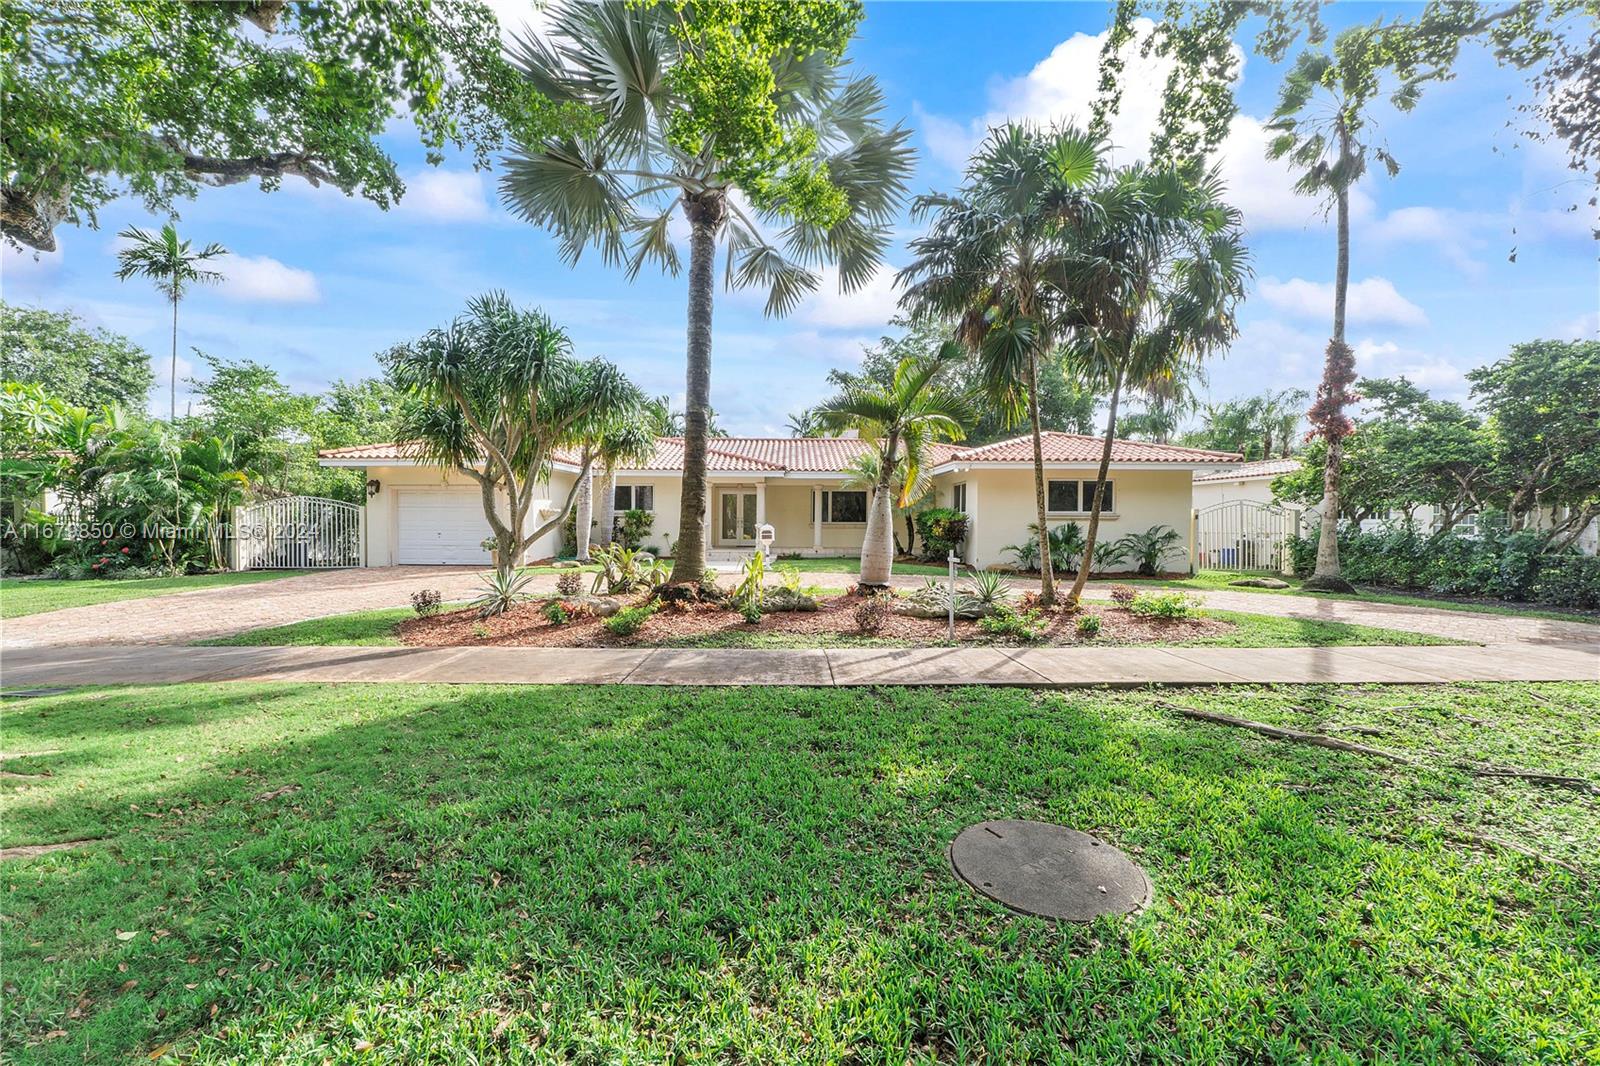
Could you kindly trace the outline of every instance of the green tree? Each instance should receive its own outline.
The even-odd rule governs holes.
[[[1248,460],[1291,457],[1301,438],[1299,428],[1309,396],[1304,389],[1288,388],[1203,406],[1201,426],[1181,436],[1185,446],[1214,450],[1238,452]]]
[[[1250,272],[1239,212],[1224,200],[1222,184],[1214,173],[1191,177],[1188,168],[1158,168],[1138,165],[1118,170],[1096,194],[1094,209],[1077,216],[1066,253],[1052,268],[1054,286],[1072,297],[1075,326],[1068,357],[1081,380],[1109,395],[1107,421],[1081,563],[1068,602],[1076,605],[1091,571],[1121,397],[1126,387],[1148,391],[1162,387],[1163,381],[1190,371],[1237,335],[1235,312]]]
[[[237,467],[232,439],[224,437],[204,437],[183,441],[180,448],[179,473],[183,494],[191,501],[205,527],[209,569],[217,570],[229,568],[226,532],[232,509],[244,501],[251,487],[248,475]]]
[[[1088,208],[1087,193],[1100,168],[1100,147],[1096,140],[1071,129],[1041,131],[1010,123],[992,131],[970,161],[959,193],[919,196],[912,207],[915,218],[932,217],[929,233],[910,242],[913,260],[898,276],[907,287],[902,303],[918,317],[954,322],[959,340],[977,356],[986,397],[1014,423],[1025,415],[1032,433],[1037,522],[1047,530],[1046,484],[1043,465],[1040,368],[1062,336],[1067,294],[1049,284],[1048,271],[1059,252],[1061,233]],[[1041,602],[1048,607],[1055,599],[1053,572],[1048,557],[1041,560]]]
[[[1515,345],[1506,358],[1467,373],[1474,397],[1485,415],[1494,461],[1497,499],[1508,513],[1526,522],[1542,508],[1556,509],[1546,528],[1551,549],[1568,547],[1589,523],[1600,516],[1600,341],[1536,341]]]
[[[907,507],[923,482],[922,471],[930,444],[961,440],[973,414],[967,399],[946,389],[939,380],[948,358],[960,356],[953,343],[942,360],[904,360],[888,387],[865,383],[848,386],[817,407],[818,417],[827,428],[836,432],[852,429],[874,446],[876,481],[870,492],[860,571],[861,585],[870,589],[887,587],[892,570],[894,539],[893,507]]]
[[[495,566],[504,579],[534,542],[563,523],[592,467],[592,455],[587,456],[557,514],[529,531],[535,486],[548,483],[552,459],[558,449],[574,447],[610,426],[638,404],[639,392],[612,364],[598,359],[580,362],[572,357],[569,336],[540,311],[517,309],[503,292],[493,292],[470,300],[465,314],[414,342],[393,348],[382,358],[393,382],[408,395],[396,424],[401,438],[414,443],[416,457],[475,481],[481,490],[484,513],[496,541]]]
[[[288,494],[304,488],[315,479],[316,430],[319,421],[317,396],[292,392],[275,369],[249,359],[231,360],[195,350],[195,357],[208,368],[207,376],[189,381],[201,410],[186,424],[189,430],[201,436],[216,436],[231,440],[240,467],[251,472],[259,487],[273,494]]]
[[[20,307],[0,301],[0,380],[44,385],[51,394],[70,405],[96,409],[112,404],[133,411],[144,411],[153,379],[149,354],[128,338],[102,329],[86,330],[72,311],[56,312],[38,308]]]
[[[0,8],[0,64],[5,70],[6,136],[0,140],[0,227],[9,242],[52,251],[60,222],[96,224],[97,209],[127,191],[140,198],[151,213],[164,214],[203,185],[227,185],[254,179],[270,191],[289,178],[325,183],[387,207],[405,191],[395,166],[377,140],[398,112],[409,116],[434,164],[448,145],[466,150],[484,167],[509,134],[528,140],[587,119],[575,109],[560,109],[527,90],[503,56],[494,15],[476,0],[439,4],[421,0],[357,0],[347,3],[192,3],[185,0],[91,0],[65,5],[47,0],[11,0]]]
[[[714,264],[719,241],[727,241],[729,287],[764,286],[769,315],[788,314],[818,283],[817,266],[836,263],[842,290],[856,290],[874,276],[912,164],[906,129],[882,125],[882,94],[870,77],[840,82],[840,59],[861,11],[854,3],[665,3],[595,4],[564,1],[551,9],[548,38],[518,42],[512,56],[533,90],[556,101],[577,104],[600,115],[598,133],[529,141],[509,159],[502,186],[506,200],[524,219],[554,230],[564,257],[573,262],[591,244],[632,279],[648,261],[676,275],[682,264],[669,227],[680,212],[690,228],[684,475],[673,584],[695,587],[703,574]],[[768,240],[761,223],[782,225],[776,240]]]
[[[221,244],[212,243],[196,251],[189,241],[180,239],[174,226],[168,223],[156,235],[134,226],[118,235],[131,243],[117,252],[119,267],[115,275],[122,280],[137,277],[149,280],[169,299],[172,309],[169,421],[177,421],[175,401],[177,365],[178,313],[179,303],[191,285],[216,283],[223,280],[223,274],[199,265],[228,253]]]

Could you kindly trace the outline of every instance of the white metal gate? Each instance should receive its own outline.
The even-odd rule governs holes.
[[[1291,564],[1288,551],[1288,538],[1298,533],[1300,513],[1296,510],[1248,500],[1233,500],[1212,505],[1195,511],[1196,566],[1200,569],[1232,571],[1249,571],[1286,572]]]
[[[234,568],[238,570],[267,569],[303,569],[359,567],[365,565],[365,508],[327,498],[293,496],[234,509]]]

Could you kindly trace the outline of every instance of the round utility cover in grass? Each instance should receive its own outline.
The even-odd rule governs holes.
[[[951,843],[948,854],[955,873],[976,891],[1016,911],[1035,916],[1085,922],[1102,915],[1125,914],[1149,904],[1152,886],[1143,871],[1118,849],[1081,832],[1053,824],[1024,820],[995,820],[966,827]]]

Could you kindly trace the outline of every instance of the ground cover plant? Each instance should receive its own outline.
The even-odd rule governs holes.
[[[1070,1062],[1355,1059],[1510,1062],[1581,1059],[1600,1024],[1600,894],[1560,863],[1593,871],[1600,821],[1592,795],[1449,769],[1450,758],[1483,759],[1600,779],[1600,685],[1273,687],[1170,691],[667,689],[273,684],[86,690],[6,705],[7,751],[56,752],[7,762],[6,796],[3,846],[99,838],[81,849],[0,863],[8,948],[1,1039],[14,1061],[503,1061]],[[1091,831],[1131,853],[1152,875],[1155,901],[1145,914],[1073,927],[1012,915],[957,884],[943,848],[962,826],[994,816],[1043,818]],[[1428,760],[1412,767],[1179,718],[1178,705],[1363,740]]]

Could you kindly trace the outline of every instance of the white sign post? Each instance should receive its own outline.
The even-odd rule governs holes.
[[[948,586],[948,615],[947,640],[954,644],[955,638],[956,572],[957,558],[953,548],[948,551],[948,565],[949,569]]]

